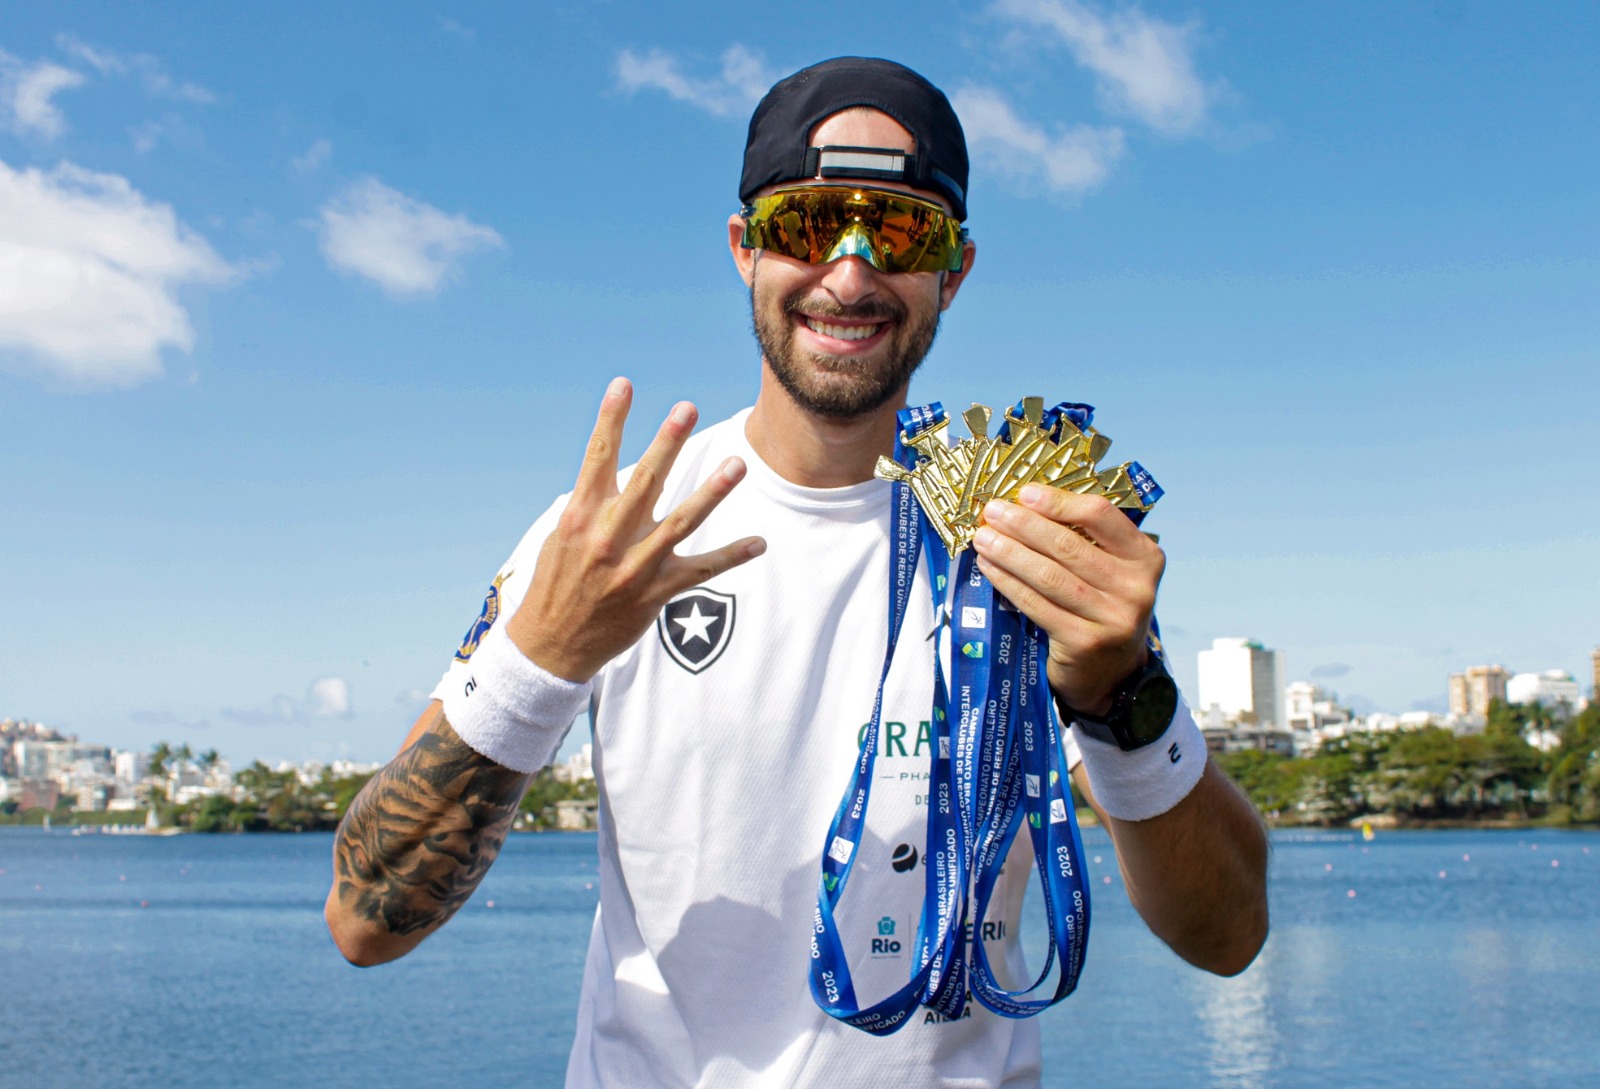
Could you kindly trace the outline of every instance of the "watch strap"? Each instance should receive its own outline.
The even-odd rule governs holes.
[[[1105,716],[1096,716],[1075,710],[1058,697],[1057,702],[1062,719],[1077,727],[1085,735],[1128,751],[1140,748],[1156,740],[1170,722],[1163,724],[1163,730],[1141,738],[1134,733],[1131,722],[1137,696],[1153,678],[1163,678],[1168,686],[1173,683],[1160,655],[1152,653],[1146,664],[1122,679],[1112,692],[1112,707]]]

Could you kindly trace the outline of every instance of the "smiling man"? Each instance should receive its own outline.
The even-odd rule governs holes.
[[[569,1086],[1029,1086],[1039,1084],[1039,1021],[1004,1018],[973,1002],[956,1019],[920,1009],[892,1036],[871,1036],[827,1017],[808,989],[820,845],[863,741],[888,634],[890,485],[872,477],[876,458],[891,451],[910,380],[976,259],[964,229],[968,165],[962,128],[944,95],[915,72],[887,61],[842,57],[799,72],[773,87],[752,118],[729,250],[747,286],[763,365],[754,407],[695,435],[693,405],[675,405],[639,464],[619,472],[617,454],[633,391],[623,378],[610,384],[575,488],[538,519],[495,579],[489,600],[397,757],[358,796],[338,834],[326,919],[342,953],[363,966],[403,956],[466,902],[498,853],[531,774],[547,763],[581,708],[591,708],[600,803],[600,890],[567,1078]],[[1070,730],[1068,766],[1112,833],[1129,894],[1148,925],[1182,957],[1207,970],[1232,974],[1250,964],[1266,935],[1264,835],[1247,802],[1208,761],[1194,722],[1147,644],[1163,553],[1106,500],[1040,488],[989,506],[975,543],[982,572],[1048,635],[1047,677]],[[839,924],[858,991],[875,998],[906,984],[923,897],[930,761],[939,759],[930,717],[938,639],[905,638],[887,667],[872,800]],[[967,938],[1014,980],[1027,976],[1016,929],[1031,860],[1017,860]],[[911,595],[904,630],[940,633],[930,594]]]
[[[957,271],[939,270],[939,274],[881,275],[883,263],[866,231],[835,240],[836,253],[822,254],[814,265],[808,250],[801,259],[778,253],[757,278],[755,269],[765,250],[744,244],[747,232],[781,244],[783,218],[860,212],[865,223],[880,223],[894,192],[926,202],[905,184],[881,181],[871,188],[765,186],[756,193],[762,219],[752,228],[757,207],[729,218],[730,244],[741,273],[751,290],[753,321],[766,369],[795,404],[810,413],[834,419],[856,419],[903,397],[909,378],[931,347],[941,313],[953,300],[973,248],[951,229],[939,240],[949,246]],[[859,106],[830,116],[811,135],[812,146],[914,147],[914,138],[897,120],[876,110]],[[943,203],[922,212],[929,219],[949,212]],[[875,162],[869,153],[855,152],[858,161]],[[844,202],[838,210],[823,203]],[[916,211],[913,198],[903,203]]]

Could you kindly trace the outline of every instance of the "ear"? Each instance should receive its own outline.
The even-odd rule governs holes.
[[[747,287],[752,286],[757,250],[745,248],[742,244],[746,221],[742,215],[736,213],[729,216],[728,225],[730,253],[742,279]]]
[[[940,288],[940,311],[945,310],[949,308],[966,277],[971,272],[975,258],[976,246],[970,238],[965,241],[963,246],[961,271],[944,273]]]

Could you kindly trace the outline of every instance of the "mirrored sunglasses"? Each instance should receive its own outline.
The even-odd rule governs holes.
[[[747,204],[741,209],[746,221],[742,246],[772,251],[813,264],[829,263],[847,256],[860,257],[882,273],[956,271],[962,269],[966,231],[937,204],[895,191],[839,186],[808,186],[781,190]]]

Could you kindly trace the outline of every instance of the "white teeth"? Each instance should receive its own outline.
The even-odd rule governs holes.
[[[828,323],[806,316],[805,321],[809,329],[822,335],[841,340],[858,340],[867,338],[878,332],[881,326],[877,324],[853,326],[841,326]]]

